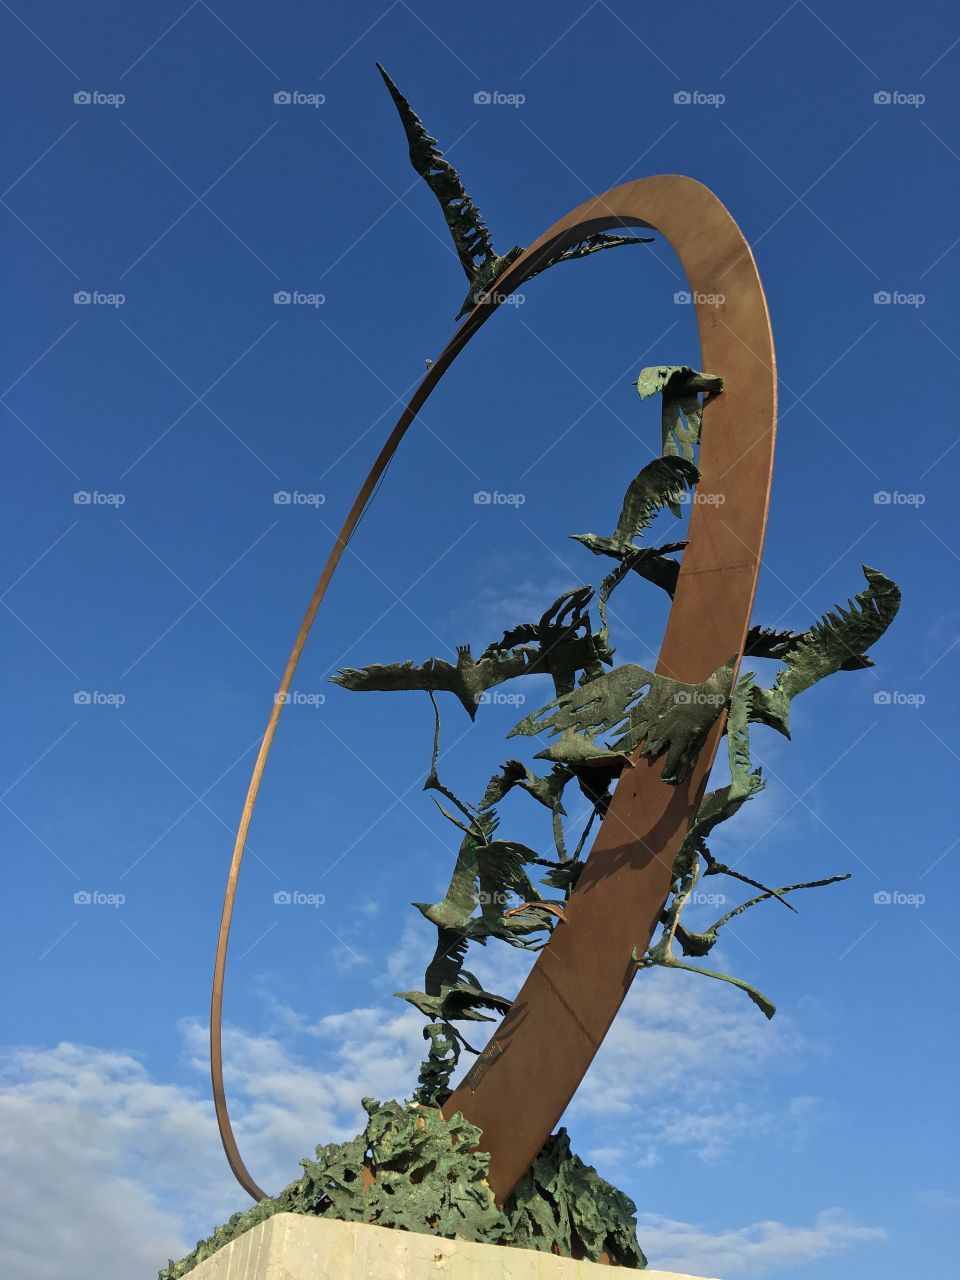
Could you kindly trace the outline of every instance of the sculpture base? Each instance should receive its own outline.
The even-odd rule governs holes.
[[[584,1280],[602,1280],[611,1273],[607,1267],[529,1250],[494,1246],[299,1214],[279,1213],[246,1232],[200,1264],[190,1274],[190,1280],[371,1280],[425,1280],[429,1277],[446,1280]],[[635,1273],[647,1280],[695,1280],[675,1273],[649,1269]]]

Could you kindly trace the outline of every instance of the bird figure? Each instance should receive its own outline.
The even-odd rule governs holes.
[[[410,158],[414,170],[424,179],[439,202],[453,240],[455,250],[469,282],[469,288],[456,319],[468,314],[483,298],[502,274],[523,252],[522,246],[516,245],[503,255],[496,253],[488,230],[477,206],[466,192],[458,173],[443,156],[436,139],[429,134],[422,122],[380,63],[376,66],[395,104],[408,141]],[[547,259],[534,275],[561,261],[579,258],[604,249],[629,244],[650,243],[652,238],[594,233]]]
[[[475,660],[470,645],[458,645],[455,665],[437,657],[416,666],[410,662],[341,669],[331,678],[334,683],[353,691],[387,691],[419,689],[454,693],[473,720],[486,692],[502,683],[522,675],[549,674],[561,693],[573,689],[578,669],[599,675],[601,661],[609,661],[610,655],[591,632],[587,607],[593,591],[588,586],[565,593],[549,607],[537,623],[526,623],[505,633],[502,640],[489,646]]]
[[[671,542],[658,547],[645,548],[636,546],[634,539],[643,535],[661,509],[676,506],[697,483],[700,475],[693,463],[680,456],[668,456],[655,459],[644,467],[627,488],[613,536],[604,537],[589,533],[571,536],[597,555],[605,555],[620,561],[623,566],[661,587],[672,597],[675,590],[679,572],[679,563],[667,554],[685,548],[686,542]]]

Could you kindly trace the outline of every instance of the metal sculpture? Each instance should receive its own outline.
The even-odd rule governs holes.
[[[219,934],[211,1013],[211,1064],[218,1125],[231,1169],[255,1200],[265,1198],[243,1163],[230,1124],[223,1086],[221,1020],[227,944],[241,860],[266,761],[299,658],[335,569],[398,444],[447,368],[506,297],[554,263],[638,240],[608,230],[641,227],[660,231],[678,253],[695,302],[705,374],[680,365],[642,370],[637,393],[662,396],[662,457],[642,470],[629,487],[612,536],[575,535],[588,550],[618,562],[599,588],[600,631],[590,629],[588,587],[564,595],[537,621],[508,633],[476,658],[463,646],[454,665],[442,660],[345,670],[336,679],[351,689],[419,688],[453,693],[472,717],[483,692],[518,675],[545,672],[553,678],[556,700],[516,725],[515,734],[554,730],[555,739],[542,754],[554,764],[551,775],[539,777],[515,760],[493,777],[479,807],[464,806],[437,777],[439,718],[428,785],[457,804],[465,836],[448,899],[419,907],[439,928],[439,941],[426,991],[401,993],[430,1018],[431,1053],[421,1073],[420,1100],[441,1107],[446,1124],[461,1116],[479,1131],[494,1199],[501,1207],[541,1153],[598,1049],[639,969],[658,964],[703,972],[742,987],[769,1017],[771,1002],[744,982],[678,960],[674,944],[687,956],[707,955],[727,919],[755,904],[843,877],[771,889],[713,860],[704,837],[760,787],[759,772],[751,769],[746,726],[759,721],[789,735],[789,700],[826,674],[871,664],[864,654],[895,614],[900,594],[884,575],[866,569],[868,588],[846,612],[828,616],[802,635],[749,628],[769,501],[776,418],[776,376],[769,316],[751,250],[727,210],[707,188],[689,178],[669,175],[628,182],[580,205],[525,249],[498,256],[473,201],[382,67],[410,143],[411,161],[439,199],[470,285],[462,323],[429,370],[379,453],[339,533],[304,617],[267,724],[238,828]],[[557,815],[562,787],[575,777],[603,819],[587,860],[551,873],[564,902],[542,900],[524,874],[522,852],[493,837],[493,806],[512,786],[522,786]],[[481,860],[522,901],[498,913],[483,912],[487,934],[523,945],[524,936],[549,928],[549,937],[514,1001],[483,991],[461,965],[470,932],[452,890],[477,880]],[[633,572],[663,588],[674,599],[656,671],[612,664],[605,609],[611,592]],[[684,928],[679,916],[700,875],[725,871],[762,892],[699,934]],[[444,1087],[460,1050],[452,1022],[486,1009],[506,1015],[492,1039],[454,1092]],[[702,500],[693,505],[687,540],[649,549],[635,544],[660,508],[678,509],[693,486]],[[769,691],[737,673],[743,654],[778,658],[787,665]],[[732,782],[704,797],[707,779],[723,733],[727,733]]]

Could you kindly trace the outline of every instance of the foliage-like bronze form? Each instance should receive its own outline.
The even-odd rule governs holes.
[[[598,677],[520,721],[510,734],[536,735],[548,729],[559,735],[559,741],[537,753],[537,757],[571,765],[622,760],[639,747],[642,755],[654,758],[668,751],[661,777],[669,783],[679,783],[687,775],[709,732],[729,700],[732,683],[733,660],[699,684],[687,685],[628,663]],[[608,746],[597,745],[596,732],[619,733]]]
[[[469,288],[456,319],[466,314],[488,293],[495,282],[523,251],[521,246],[515,246],[502,256],[495,252],[490,234],[476,205],[466,192],[458,173],[444,157],[437,143],[379,62],[377,67],[395,104],[408,141],[411,164],[416,172],[428,185],[440,204],[459,259],[469,282]],[[651,237],[597,233],[586,237],[546,260],[535,275],[558,262],[581,258],[610,247],[651,242]]]
[[[180,1280],[221,1247],[277,1213],[291,1212],[454,1238],[597,1260],[603,1252],[617,1265],[640,1270],[647,1263],[636,1242],[636,1205],[571,1152],[566,1131],[562,1128],[550,1138],[500,1210],[486,1179],[490,1156],[478,1148],[482,1132],[458,1113],[446,1121],[437,1109],[364,1099],[362,1103],[368,1117],[364,1131],[349,1142],[317,1147],[314,1159],[301,1159],[303,1175],[276,1195],[233,1217],[180,1262],[170,1264],[160,1272],[159,1280]]]
[[[683,550],[683,541],[648,549],[638,542],[663,510],[679,511],[699,480],[695,457],[701,426],[702,396],[720,390],[722,379],[681,366],[659,366],[641,371],[637,384],[641,399],[661,392],[663,456],[646,465],[628,486],[612,536],[575,535],[583,546],[616,562],[596,593],[601,627],[594,631],[589,609],[595,595],[588,585],[565,593],[536,621],[512,628],[473,660],[469,646],[459,647],[456,665],[437,659],[342,670],[333,679],[352,690],[427,690],[436,714],[432,761],[425,788],[439,793],[439,810],[462,834],[450,885],[440,902],[413,904],[437,929],[437,947],[425,974],[425,991],[398,993],[427,1016],[428,1055],[422,1065],[415,1100],[432,1107],[443,1103],[463,1048],[476,1053],[453,1023],[490,1020],[510,1008],[510,999],[484,990],[476,976],[464,967],[469,945],[495,939],[532,951],[541,948],[551,928],[562,927],[563,907],[577,883],[589,830],[610,803],[611,789],[631,752],[663,759],[662,778],[675,785],[686,777],[716,719],[724,712],[730,782],[707,794],[676,856],[671,896],[661,917],[662,930],[636,964],[693,970],[741,988],[768,1017],[775,1011],[771,1000],[741,979],[692,964],[678,956],[701,958],[711,951],[728,921],[771,899],[789,908],[792,893],[846,879],[844,875],[772,888],[717,860],[706,842],[716,827],[736,814],[765,784],[750,754],[750,724],[761,723],[789,736],[790,700],[827,675],[873,665],[864,652],[885,632],[900,606],[897,586],[874,569],[864,568],[868,589],[802,633],[751,627],[743,655],[784,663],[772,688],[762,688],[748,671],[732,682],[734,659],[699,684],[687,685],[632,664],[614,666],[607,615],[612,594],[633,572],[673,593],[679,564],[665,553]],[[532,673],[551,676],[555,699],[519,722],[509,736],[530,736],[547,731],[555,738],[535,757],[552,762],[552,771],[540,776],[522,761],[510,760],[489,779],[478,806],[461,801],[438,777],[440,722],[435,693],[452,692],[472,718],[493,686]],[[549,856],[498,835],[498,804],[517,787],[551,813],[554,848]],[[702,876],[725,875],[759,891],[701,931],[686,929],[680,918]],[[574,781],[590,805],[574,850],[567,849],[563,797]]]

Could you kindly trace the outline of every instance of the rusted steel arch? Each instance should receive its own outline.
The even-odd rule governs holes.
[[[227,946],[240,866],[260,783],[287,693],[313,622],[339,561],[399,443],[449,365],[502,302],[557,252],[592,233],[628,225],[655,228],[672,244],[685,270],[696,308],[702,353],[699,367],[724,377],[724,391],[705,410],[698,494],[723,500],[696,504],[657,670],[684,681],[699,681],[743,649],[757,582],[770,490],[776,417],[776,380],[772,337],[765,298],[750,248],[730,214],[707,187],[681,175],[663,175],[623,184],[577,207],[536,240],[496,282],[492,291],[465,319],[425,376],[382,448],[335,541],[296,637],[254,766],[236,837],[219,933],[211,1005],[211,1071],[217,1120],[228,1162],[239,1182],[256,1200],[264,1197],[240,1156],[226,1105],[222,1061],[222,1005]],[[483,1147],[491,1153],[489,1181],[499,1202],[506,1198],[564,1112],[628,992],[635,970],[630,951],[645,950],[667,897],[673,856],[700,802],[723,729],[719,721],[688,778],[675,788],[659,780],[660,762],[638,759],[623,774],[567,909],[490,1044],[442,1109],[447,1116],[458,1110],[483,1130]]]

